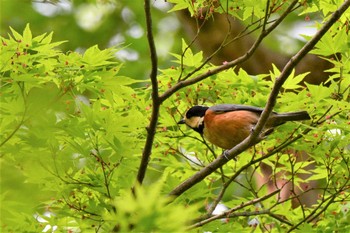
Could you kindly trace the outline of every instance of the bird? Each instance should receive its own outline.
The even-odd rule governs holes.
[[[183,118],[177,124],[185,124],[200,134],[211,143],[225,150],[231,149],[248,137],[257,123],[264,109],[258,107],[245,105],[231,104],[220,104],[209,107],[198,105],[191,107],[185,114]],[[310,116],[307,111],[298,111],[283,113],[272,112],[267,121],[264,128],[264,135],[270,134],[273,131],[274,127],[281,125],[289,121],[296,121],[311,120]]]

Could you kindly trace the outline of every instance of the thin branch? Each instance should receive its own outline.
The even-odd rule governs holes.
[[[25,121],[25,110],[18,124],[17,125],[9,135],[0,143],[0,147],[1,147],[10,140],[23,125]],[[1,158],[6,154],[0,154],[0,158]]]
[[[150,52],[151,64],[152,62],[150,77],[151,82],[152,86],[152,110],[150,122],[146,129],[147,129],[147,136],[137,176],[137,181],[140,185],[143,182],[152,150],[153,143],[156,132],[156,126],[158,121],[159,115],[159,108],[161,103],[159,98],[158,89],[158,82],[157,78],[158,62],[157,54],[154,40],[152,28],[152,22],[151,11],[150,0],[144,0],[144,9],[146,18],[147,36]]]
[[[100,163],[103,174],[104,184],[108,198],[112,198],[110,190],[110,185],[109,187],[110,182],[110,178],[107,177],[110,175],[111,175],[111,173],[108,175],[106,171],[106,167],[107,167],[109,171],[111,171],[108,166],[106,162],[103,159],[101,155],[98,147],[98,143],[96,141],[95,148],[95,152],[96,153],[92,152],[93,156],[95,156],[98,160],[99,164]]]
[[[197,32],[196,34],[192,40],[187,46],[184,50],[181,56],[180,69],[181,71],[178,78],[178,82],[179,81],[183,79],[181,78],[183,74],[184,68],[185,70],[183,60],[186,53],[195,42],[197,39],[199,35],[199,33],[202,27],[205,25],[206,21],[205,19],[199,27],[197,26],[198,30],[197,28]],[[198,22],[196,19],[197,24],[198,26]]]
[[[350,4],[350,0],[347,0],[336,10],[330,18],[323,26],[303,48],[295,55],[290,59],[277,79],[269,97],[267,104],[252,134],[242,142],[227,152],[224,156],[220,156],[207,166],[186,180],[171,191],[168,195],[178,196],[199,182],[232,159],[260,140],[260,134],[276,102],[276,99],[282,86],[292,71],[300,61],[315,45],[348,8]],[[205,74],[192,79],[181,82],[174,86],[161,96],[162,100],[172,94],[172,92],[177,90],[185,86],[200,81],[209,75]],[[251,55],[249,53],[254,51],[254,46],[244,56],[239,58],[236,60],[229,63],[230,64],[234,63],[239,60]],[[209,73],[216,73],[225,69],[227,65],[223,65]],[[262,32],[259,39],[262,40],[267,32]],[[295,1],[289,7],[291,10],[297,2]],[[268,30],[277,26],[275,23]],[[260,43],[258,39],[255,45],[256,46]],[[283,19],[276,21],[276,23],[281,21]],[[265,156],[258,159],[257,160],[263,159]]]
[[[203,226],[203,225],[218,219],[232,216],[239,216],[239,212],[238,215],[237,215],[234,212],[248,206],[253,205],[260,202],[265,200],[273,196],[279,192],[281,191],[278,189],[270,193],[259,198],[254,199],[250,201],[243,203],[222,213],[211,217],[205,220],[199,222],[190,226],[190,230],[191,229],[198,227]],[[257,213],[258,211],[254,212]]]

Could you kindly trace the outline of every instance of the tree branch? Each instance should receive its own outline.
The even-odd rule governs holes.
[[[280,89],[294,68],[300,61],[315,45],[329,29],[340,17],[348,8],[350,4],[350,0],[347,0],[336,10],[330,18],[323,26],[301,50],[291,58],[282,71],[280,75],[277,79],[269,97],[267,104],[252,134],[238,145],[228,151],[225,155],[219,157],[191,177],[186,180],[171,191],[168,195],[176,196],[180,195],[212,173],[217,169],[225,164],[239,154],[254,144],[259,140],[260,134],[275,104]],[[208,74],[204,74],[192,79],[180,82],[167,92],[162,95],[162,99],[170,95],[174,88],[177,90],[187,85],[198,82],[208,76]],[[254,45],[258,44],[259,39],[245,55],[238,59],[229,63],[231,64],[250,55],[249,52],[254,51]],[[208,73],[223,71],[227,66],[223,65],[213,71]],[[262,40],[264,33],[259,38]],[[295,0],[293,3],[296,4]]]
[[[158,62],[157,54],[154,39],[152,29],[152,22],[151,11],[150,0],[144,0],[144,7],[146,19],[147,34],[147,38],[149,46],[152,66],[151,69],[150,78],[152,86],[152,110],[150,122],[146,129],[147,129],[147,137],[142,155],[141,161],[138,172],[137,177],[137,182],[142,184],[147,168],[150,157],[152,150],[153,143],[156,132],[156,126],[158,121],[159,113],[159,108],[161,103],[159,98],[158,89],[158,82],[157,78]]]

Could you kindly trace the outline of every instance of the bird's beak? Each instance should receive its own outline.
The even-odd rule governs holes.
[[[180,124],[185,124],[185,119],[181,119],[181,120],[176,123]]]

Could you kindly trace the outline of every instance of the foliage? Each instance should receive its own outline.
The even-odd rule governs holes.
[[[231,160],[176,196],[168,196],[184,181],[193,180],[194,175],[207,168],[222,157],[220,149],[207,144],[197,133],[176,124],[188,107],[196,104],[239,103],[263,107],[270,104],[268,97],[274,86],[285,72],[275,67],[269,73],[253,76],[241,69],[233,69],[237,61],[229,61],[221,66],[213,66],[201,51],[197,52],[191,48],[192,44],[182,40],[182,53],[172,53],[172,66],[161,68],[150,80],[142,81],[119,74],[123,64],[115,60],[114,55],[120,48],[114,47],[100,50],[98,46],[89,47],[84,53],[60,51],[57,47],[65,42],[52,42],[52,33],[33,36],[28,24],[21,34],[13,29],[8,37],[1,37],[0,66],[1,80],[0,131],[1,161],[1,228],[3,232],[38,232],[43,231],[74,232],[109,232],[114,231],[157,232],[207,231],[232,232],[270,231],[276,232],[317,230],[321,232],[349,230],[348,221],[350,173],[350,114],[350,68],[348,47],[350,39],[345,22],[348,18],[346,14],[333,24],[329,32],[320,39],[312,53],[330,61],[333,65],[327,82],[319,85],[303,84],[299,82],[308,74],[297,74],[291,71],[278,96],[274,110],[281,112],[307,110],[312,117],[310,122],[296,123],[292,122],[279,127],[267,138],[239,154],[236,160]],[[176,0],[173,10],[188,9],[195,18],[204,7],[210,7],[205,17],[208,21],[212,12],[228,14],[244,21],[260,21],[252,31],[262,29],[262,39],[276,20],[271,20],[289,12],[288,4],[283,1],[262,1],[257,5],[252,5],[254,1],[241,1],[240,7],[225,5],[227,1],[184,1]],[[298,2],[293,11],[300,9],[300,14],[319,11],[327,4],[332,6],[323,11],[324,25],[339,5],[325,1]],[[257,177],[266,174],[262,168],[266,165],[272,166],[271,173],[263,183],[256,182]],[[145,180],[138,178],[143,169],[147,171]],[[152,145],[148,155],[145,148],[150,141]],[[226,205],[225,211],[217,211],[220,205]],[[274,190],[268,190],[267,183],[272,183]],[[305,202],[304,197],[314,198],[311,202]],[[151,121],[156,121],[153,135]],[[139,161],[146,158],[145,168]]]

